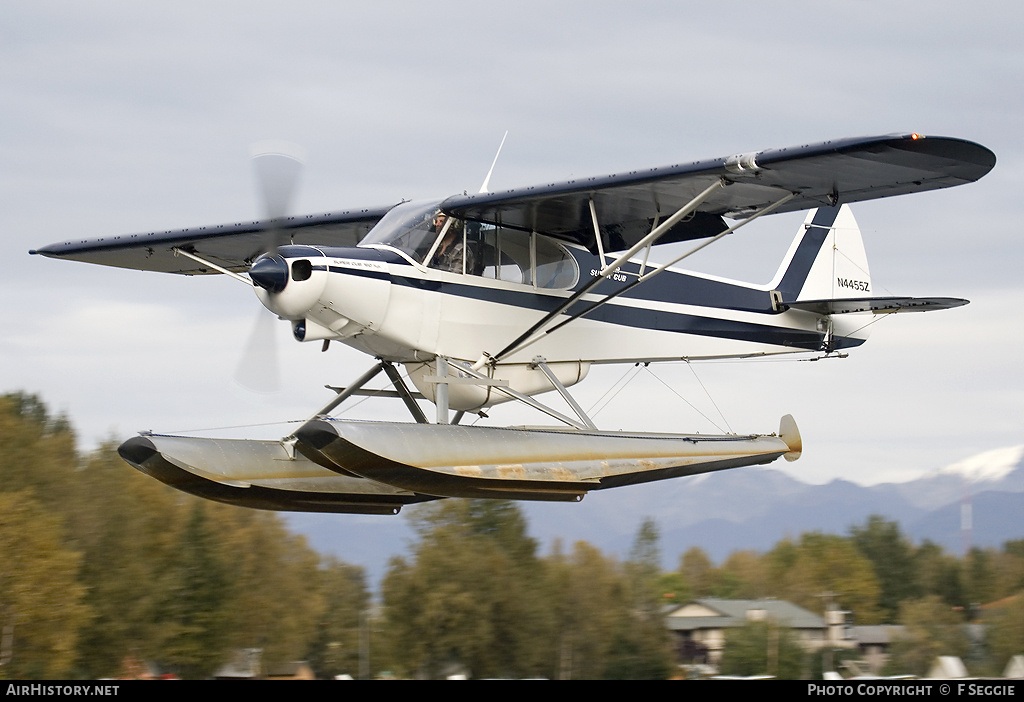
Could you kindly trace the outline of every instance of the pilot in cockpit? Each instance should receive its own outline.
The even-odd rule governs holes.
[[[453,218],[446,228],[444,236],[435,253],[431,266],[439,269],[458,273],[473,272],[475,263],[472,248],[466,247],[463,234],[464,228],[461,220]],[[435,215],[433,223],[436,231],[440,232],[445,229],[447,217],[443,212],[438,211]]]

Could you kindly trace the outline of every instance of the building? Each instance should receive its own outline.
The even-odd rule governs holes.
[[[677,649],[685,663],[703,663],[717,668],[722,656],[728,630],[742,626],[751,621],[774,621],[791,629],[797,640],[808,650],[817,650],[845,639],[845,631],[840,617],[836,618],[837,622],[831,626],[820,616],[786,601],[769,599],[749,600],[731,600],[712,598],[705,598],[692,601],[669,611],[665,617],[666,628],[677,638]]]

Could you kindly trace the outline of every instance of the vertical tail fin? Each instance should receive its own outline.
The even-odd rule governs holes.
[[[772,284],[772,288],[780,293],[783,302],[787,303],[811,300],[825,300],[869,297],[872,293],[871,280],[866,256],[859,228],[848,205],[822,207],[809,213],[790,249]]]
[[[811,309],[821,315],[817,328],[823,333],[822,350],[829,351],[863,343],[868,337],[869,325],[864,322],[863,315],[833,315],[834,301],[858,299],[863,300],[872,296],[872,285],[866,256],[859,228],[848,205],[819,208],[809,213],[774,281],[772,298],[787,306],[808,303]]]
[[[817,329],[823,334],[822,349],[828,351],[858,345],[867,339],[873,318],[866,315],[947,309],[967,304],[967,299],[940,297],[919,298],[913,297],[878,296],[874,294],[866,256],[859,228],[848,206],[837,207],[823,207],[811,212],[805,220],[772,284],[772,303],[775,310],[794,309],[818,315]]]

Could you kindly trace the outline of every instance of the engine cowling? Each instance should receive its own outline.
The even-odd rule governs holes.
[[[254,283],[257,296],[267,308],[281,318],[293,321],[303,320],[309,311],[316,306],[327,284],[328,274],[326,259],[322,252],[312,247],[283,247],[279,252],[261,255],[251,266],[249,274]]]

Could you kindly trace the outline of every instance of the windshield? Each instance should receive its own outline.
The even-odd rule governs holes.
[[[385,245],[402,251],[417,263],[439,270],[543,288],[572,288],[580,275],[576,261],[564,247],[541,235],[495,225],[449,217],[440,211],[438,200],[402,203],[390,210],[362,240],[360,246]]]
[[[387,245],[404,251],[415,261],[422,262],[430,250],[439,232],[435,224],[434,218],[439,209],[439,201],[413,201],[400,204],[393,208],[380,220],[360,243],[360,245],[379,244]]]

